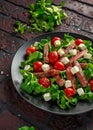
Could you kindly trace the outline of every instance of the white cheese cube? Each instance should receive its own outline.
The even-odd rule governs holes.
[[[75,73],[79,72],[79,68],[76,66],[75,66],[71,68],[71,73],[73,74],[77,74]]]
[[[65,58],[62,58],[61,63],[62,61],[65,65],[69,63],[69,59],[67,57],[63,57]]]
[[[24,70],[29,70],[30,69],[30,65],[25,65]]]
[[[77,50],[75,49],[71,49],[69,52],[72,56],[77,54]]]
[[[65,85],[66,89],[67,88],[72,86],[71,80],[66,80]]]
[[[63,49],[60,48],[58,51],[59,56],[63,56],[65,53],[63,50]]]
[[[36,41],[34,44],[34,46],[36,46],[40,43]]]
[[[85,94],[84,90],[82,89],[84,88],[78,88],[77,91],[78,95],[80,96]]]
[[[51,96],[50,93],[45,93],[43,96],[44,100],[46,101],[50,101],[51,100]]]
[[[60,40],[56,40],[54,43],[54,46],[57,47],[61,45],[61,41]]]
[[[85,59],[91,59],[92,55],[89,53],[85,53],[84,56]]]
[[[44,71],[48,71],[50,68],[51,67],[47,64],[43,64],[42,67],[43,72]]]
[[[86,48],[87,47],[83,44],[81,44],[78,46],[80,49],[81,50],[85,50]]]

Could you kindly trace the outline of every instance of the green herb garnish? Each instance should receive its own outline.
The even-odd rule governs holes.
[[[30,4],[29,12],[31,16],[30,20],[29,21],[30,25],[29,23],[29,32],[31,32],[35,31],[40,32],[45,31],[45,32],[49,31],[53,31],[55,26],[57,25],[61,25],[62,24],[62,20],[66,18],[67,16],[67,15],[62,9],[63,5],[64,7],[64,2],[62,2],[59,6],[55,5],[53,5],[51,0],[37,0],[36,3],[37,4]],[[14,27],[15,32],[19,32],[19,33],[23,34],[27,28],[27,25],[25,24],[20,23],[22,22],[17,21],[15,24],[15,29]]]

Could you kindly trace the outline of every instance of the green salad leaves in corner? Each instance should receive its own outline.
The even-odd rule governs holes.
[[[50,0],[37,0],[35,4],[30,4],[29,11],[31,19],[30,17],[29,21],[28,26],[27,28],[27,24],[23,24],[19,21],[16,21],[14,26],[15,26],[14,30],[16,31],[14,32],[18,32],[22,34],[25,33],[25,32],[28,27],[29,32],[37,31],[38,32],[46,31],[45,32],[49,31],[53,31],[55,26],[61,25],[62,24],[62,20],[66,18],[67,16],[67,15],[62,9],[63,5],[64,7],[64,2],[62,2],[59,6],[52,4],[52,1]]]
[[[26,126],[22,126],[24,127],[21,127],[17,130],[35,130],[35,127],[31,126],[32,127]]]
[[[76,38],[72,36],[67,33],[65,33],[63,37],[53,36],[55,37],[47,37],[38,41],[35,42],[28,47],[24,53],[26,55],[24,60],[20,65],[20,73],[22,74],[23,78],[23,82],[22,82],[20,87],[22,91],[30,95],[38,96],[43,100],[47,102],[52,102],[50,103],[55,104],[62,109],[70,109],[78,104],[78,102],[82,100],[86,102],[87,101],[92,101],[93,99],[93,51],[92,42],[84,39]]]

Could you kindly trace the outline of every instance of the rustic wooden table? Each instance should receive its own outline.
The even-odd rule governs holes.
[[[93,111],[79,115],[73,116],[66,116],[54,115],[50,113],[41,110],[31,105],[21,98],[17,93],[12,83],[11,76],[11,65],[13,57],[15,54],[18,48],[22,45],[27,41],[37,36],[42,33],[35,33],[31,34],[27,32],[23,35],[17,34],[14,33],[13,26],[16,20],[19,20],[25,23],[27,23],[29,19],[28,8],[29,10],[29,4],[31,3],[35,3],[35,0],[0,0],[0,130],[18,130],[19,127],[26,125],[34,125],[36,129],[37,130],[93,130]],[[91,38],[93,38],[93,0],[65,0],[66,2],[64,9],[65,11],[68,15],[68,19],[64,20],[62,25],[58,27],[55,28],[55,31],[63,31],[74,32],[85,35]],[[58,5],[59,3],[60,5],[61,0],[52,0],[54,4]]]

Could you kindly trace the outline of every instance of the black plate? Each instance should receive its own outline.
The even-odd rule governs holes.
[[[39,98],[41,97],[31,96],[30,96],[22,92],[21,93],[20,86],[20,85],[22,77],[19,71],[20,62],[24,60],[24,56],[26,48],[30,46],[30,45],[36,41],[40,41],[42,39],[48,37],[46,36],[50,36],[52,39],[54,36],[58,36],[62,38],[65,35],[63,34],[68,32],[55,32],[53,33],[49,33],[42,35],[39,36],[24,44],[24,45],[20,47],[16,53],[12,62],[11,71],[12,80],[15,88],[16,88],[17,92],[19,93],[21,97],[31,104],[41,109],[55,114],[66,115],[73,115],[83,113],[89,111],[93,109],[93,102],[89,103],[85,102],[79,102],[76,107],[75,107],[68,111],[60,109],[57,105],[54,105],[48,102],[43,101]],[[79,38],[89,40],[93,42],[93,39],[91,39],[85,36],[73,33],[68,33],[71,35],[75,37],[75,38]]]

